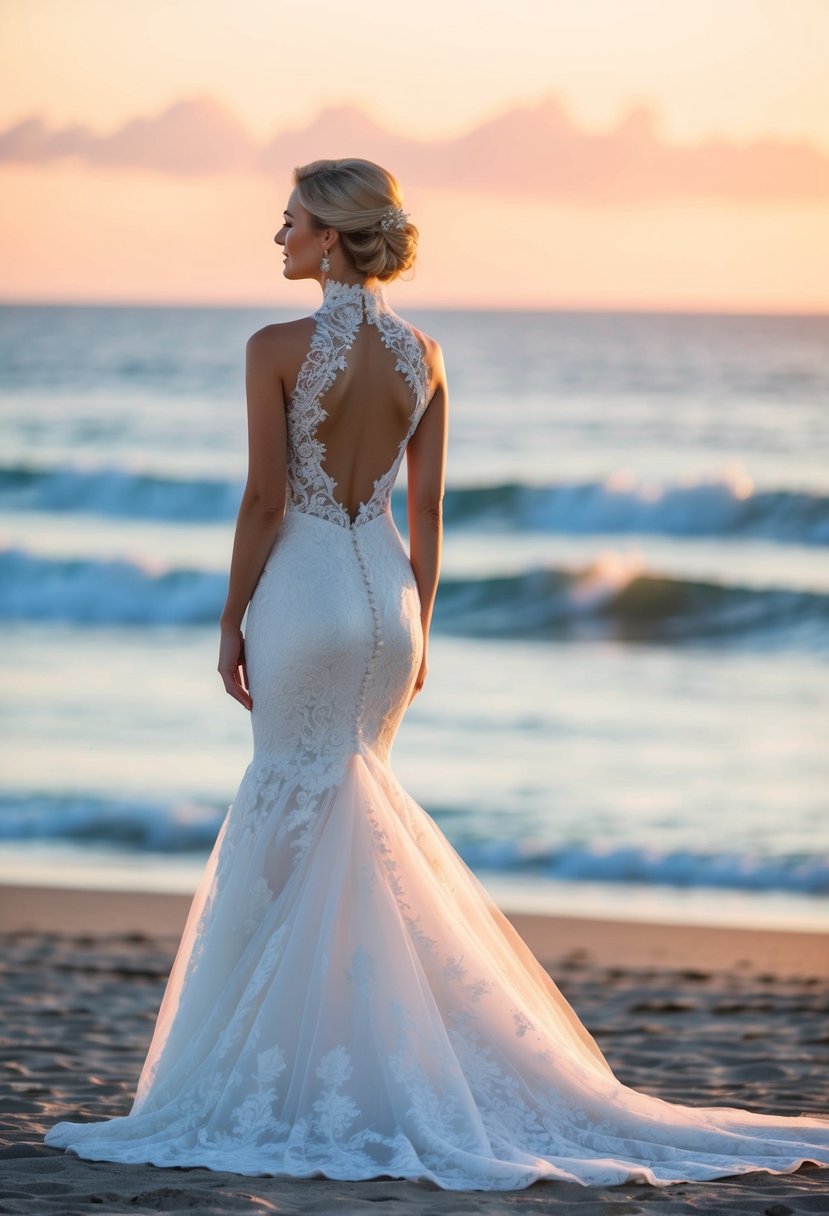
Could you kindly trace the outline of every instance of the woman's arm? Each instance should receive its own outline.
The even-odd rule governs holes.
[[[248,431],[248,475],[238,514],[231,558],[227,596],[220,620],[221,634],[218,667],[227,692],[248,709],[253,706],[248,687],[241,622],[279,530],[285,509],[287,450],[285,401],[272,326],[253,334],[246,344],[246,384]]]
[[[441,347],[435,342],[434,370],[436,377],[436,388],[407,448],[407,496],[410,557],[420,598],[423,639],[423,657],[410,700],[421,690],[428,670],[427,655],[429,633],[439,576],[442,545],[442,517],[448,426],[448,391]]]

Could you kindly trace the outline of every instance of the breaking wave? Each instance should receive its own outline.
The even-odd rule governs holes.
[[[829,594],[783,588],[758,588],[664,575],[646,568],[639,557],[609,553],[586,567],[575,569],[540,567],[505,576],[441,579],[434,624],[443,631],[484,637],[537,638],[579,635],[676,642],[724,638],[730,641],[774,640],[808,648],[829,648]],[[56,558],[37,555],[20,548],[0,549],[0,619],[22,621],[57,621],[79,625],[203,625],[216,623],[226,590],[226,574],[190,568],[152,569],[124,559]]]
[[[829,495],[788,489],[759,490],[743,475],[704,478],[685,484],[664,485],[637,480],[625,474],[616,474],[603,480],[535,486],[513,483],[488,486],[448,488],[445,501],[446,526],[576,535],[637,533],[695,537],[710,536],[743,537],[812,545],[829,545]],[[96,516],[190,523],[233,522],[238,510],[243,486],[239,480],[215,478],[176,478],[115,468],[86,469],[68,466],[45,468],[14,464],[0,468],[0,510],[92,514]]]

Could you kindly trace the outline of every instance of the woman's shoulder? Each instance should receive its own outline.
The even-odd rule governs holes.
[[[440,343],[432,336],[414,325],[409,321],[405,321],[422,348],[425,360],[434,380],[441,378],[445,374],[443,352]]]
[[[309,316],[285,322],[269,323],[253,333],[248,340],[248,345],[266,351],[270,349],[284,351],[297,343],[304,341],[314,332],[315,326],[314,318]]]
[[[253,333],[248,339],[246,349],[247,366],[256,366],[261,373],[277,377],[282,383],[284,393],[289,394],[295,386],[315,328],[314,318],[304,317],[292,321],[267,324]]]
[[[315,328],[314,319],[310,317],[304,317],[295,320],[268,324],[253,333],[247,340],[247,357],[270,367],[289,379],[294,378],[305,355]]]

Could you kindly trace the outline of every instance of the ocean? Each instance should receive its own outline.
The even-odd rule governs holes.
[[[403,289],[388,296],[401,313],[442,342],[449,376],[451,419],[443,565],[426,686],[409,711],[393,748],[393,769],[506,908],[665,921],[826,929],[829,919],[829,316],[409,310]],[[252,331],[309,310],[8,305],[0,308],[0,592],[3,763],[0,793],[0,881],[191,892],[251,754],[250,716],[225,694],[216,671],[217,629],[246,459],[244,346]],[[402,486],[392,501],[398,525],[405,532]]]

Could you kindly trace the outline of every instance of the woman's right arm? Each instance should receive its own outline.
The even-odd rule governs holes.
[[[442,545],[442,517],[448,426],[448,391],[441,347],[435,342],[432,363],[436,386],[427,407],[407,448],[407,495],[410,559],[420,597],[423,640],[423,657],[410,700],[422,689],[428,669],[427,654],[429,633],[439,576]]]
[[[272,325],[252,335],[246,345],[246,383],[248,430],[248,475],[238,514],[231,558],[227,596],[220,620],[221,630],[218,667],[227,692],[249,710],[253,707],[247,682],[247,671],[241,623],[280,528],[285,507],[287,455],[286,409],[274,332],[280,332]]]

